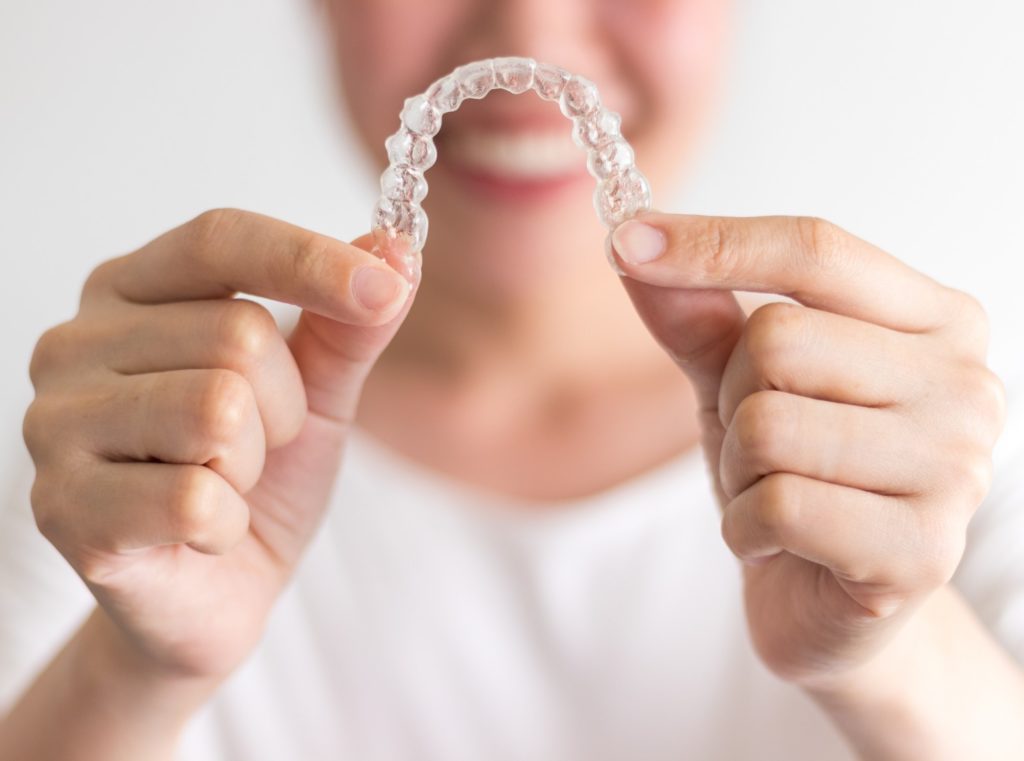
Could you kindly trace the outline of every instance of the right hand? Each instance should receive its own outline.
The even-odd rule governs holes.
[[[260,637],[267,614],[313,534],[326,507],[364,378],[406,315],[412,297],[407,284],[388,264],[361,248],[367,238],[350,245],[256,214],[228,210],[208,212],[130,254],[101,264],[85,284],[78,316],[42,335],[29,370],[37,395],[26,416],[23,433],[38,471],[31,499],[38,526],[90,587],[118,649],[131,648],[133,659],[172,675],[220,679],[242,661]],[[232,298],[237,291],[301,306],[298,325],[286,341],[268,311],[251,301]],[[390,276],[393,299],[372,309],[358,299],[353,289],[357,274],[376,277],[378,301],[387,296]]]

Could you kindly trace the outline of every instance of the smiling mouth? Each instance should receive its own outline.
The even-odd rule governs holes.
[[[471,187],[472,191],[505,197],[534,198],[552,193],[581,181],[588,180],[585,155],[573,142],[564,126],[560,129],[521,129],[513,131],[497,129],[466,129],[439,135],[439,167]]]

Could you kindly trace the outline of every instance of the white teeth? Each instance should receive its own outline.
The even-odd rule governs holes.
[[[452,159],[463,167],[496,175],[519,179],[548,178],[577,172],[579,164],[578,151],[567,133],[550,131],[513,133],[485,132],[461,132],[451,136],[445,144],[445,150]]]

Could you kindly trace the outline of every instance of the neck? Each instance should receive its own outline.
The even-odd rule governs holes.
[[[431,277],[429,261],[412,311],[364,385],[359,414],[360,425],[397,451],[436,470],[499,493],[545,500],[577,496],[602,490],[694,446],[698,439],[695,397],[681,372],[648,334],[618,280],[598,255],[592,268],[558,279],[547,273],[544,286],[518,292],[485,287],[454,287],[455,278]]]

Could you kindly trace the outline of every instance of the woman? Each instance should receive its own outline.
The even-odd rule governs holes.
[[[413,290],[360,239],[350,245],[245,211],[213,210],[96,269],[84,287],[79,316],[42,337],[30,368],[38,396],[25,418],[25,437],[37,467],[32,506],[40,530],[85,582],[97,604],[58,655],[34,669],[0,725],[0,759],[171,759],[182,735],[187,759],[752,758],[1009,759],[1024,746],[1024,677],[950,580],[965,550],[968,521],[990,486],[991,450],[1004,418],[1003,389],[985,366],[986,322],[979,305],[827,222],[806,218],[699,218],[655,212],[619,227],[613,239],[621,279],[604,262],[587,179],[558,110],[534,98],[497,93],[446,117],[427,205],[432,227],[425,274]],[[716,0],[623,3],[334,0],[324,3],[348,108],[364,144],[379,161],[400,100],[460,63],[494,55],[529,55],[596,80],[659,194],[683,166],[714,90],[729,7]],[[1016,558],[974,560],[974,591],[1002,594],[986,622],[1007,621]],[[267,311],[236,291],[301,306],[299,323],[284,337]],[[795,298],[744,312],[733,291],[758,291]],[[971,548],[1021,525],[1018,518],[972,529]],[[16,583],[41,607],[48,601],[30,564]],[[5,602],[3,631],[32,632]],[[4,545],[23,546],[11,528]]]

